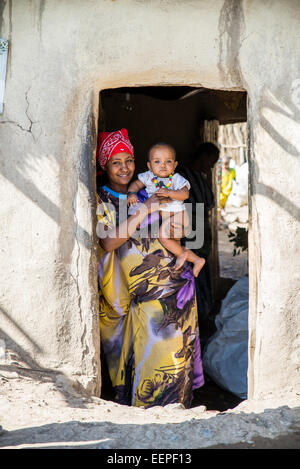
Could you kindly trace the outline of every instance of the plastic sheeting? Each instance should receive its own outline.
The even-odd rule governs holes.
[[[236,175],[235,181],[233,180],[231,193],[229,195],[226,204],[226,206],[240,207],[244,205],[247,205],[248,201],[248,164],[247,162],[242,165],[235,167]]]
[[[204,350],[203,357],[203,366],[204,370],[217,385],[243,399],[247,399],[247,379],[248,357],[248,314],[249,284],[247,275],[238,280],[234,286],[230,289],[222,303],[220,312],[216,317],[215,322],[217,330],[208,341]]]

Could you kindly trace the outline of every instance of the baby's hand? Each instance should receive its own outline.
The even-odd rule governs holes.
[[[159,197],[170,197],[169,192],[169,190],[165,188],[160,188],[156,191],[156,195]]]
[[[135,205],[139,203],[138,198],[136,194],[129,194],[127,197],[127,205]]]

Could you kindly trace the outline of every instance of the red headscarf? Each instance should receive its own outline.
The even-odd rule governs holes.
[[[102,169],[105,167],[109,159],[114,155],[121,152],[125,152],[128,153],[134,157],[134,152],[133,147],[129,139],[127,130],[124,128],[118,131],[110,132],[100,132],[98,141],[97,156],[100,165]]]

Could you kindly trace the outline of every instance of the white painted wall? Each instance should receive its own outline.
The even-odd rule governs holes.
[[[97,121],[99,91],[108,87],[148,85],[191,85],[225,89],[244,89],[248,92],[251,154],[251,201],[250,280],[251,286],[249,396],[283,393],[297,388],[300,350],[299,335],[299,195],[300,111],[295,84],[300,77],[299,41],[300,5],[297,0],[280,1],[192,0],[85,0],[4,0],[0,5],[0,36],[9,39],[10,47],[8,62],[4,113],[0,120],[0,146],[1,292],[1,333],[9,345],[40,366],[58,369],[93,392],[99,392],[99,344],[96,301],[97,287],[94,221],[94,187],[93,172],[95,143],[93,125]]]

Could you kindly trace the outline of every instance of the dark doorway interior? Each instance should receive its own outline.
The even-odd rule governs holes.
[[[138,88],[128,88],[108,89],[100,92],[99,131],[108,131],[126,127],[135,150],[137,172],[144,171],[147,151],[152,144],[162,141],[170,143],[176,149],[178,161],[182,161],[193,152],[196,146],[203,141],[203,121],[217,119],[222,124],[246,121],[247,117],[246,108],[247,96],[246,92],[233,92],[187,87],[140,87]]]
[[[183,163],[186,159],[205,138],[204,131],[204,121],[217,120],[220,125],[238,122],[245,122],[247,118],[247,93],[240,91],[233,92],[183,86],[179,87],[144,87],[111,89],[103,90],[100,94],[99,131],[112,131],[126,127],[135,151],[136,173],[146,171],[146,157],[148,149],[156,142],[166,142],[170,144],[176,149],[178,161]],[[194,393],[193,406],[205,405],[208,410],[213,409],[222,411],[235,407],[242,400],[236,396],[222,389],[207,376],[205,376],[205,385]],[[204,318],[199,317],[201,347],[203,348],[211,335],[215,332],[214,319],[219,310],[222,300],[235,281],[229,278],[217,280],[218,287],[214,292],[212,309],[209,316]],[[102,398],[113,401],[113,394],[105,363],[102,363]]]

